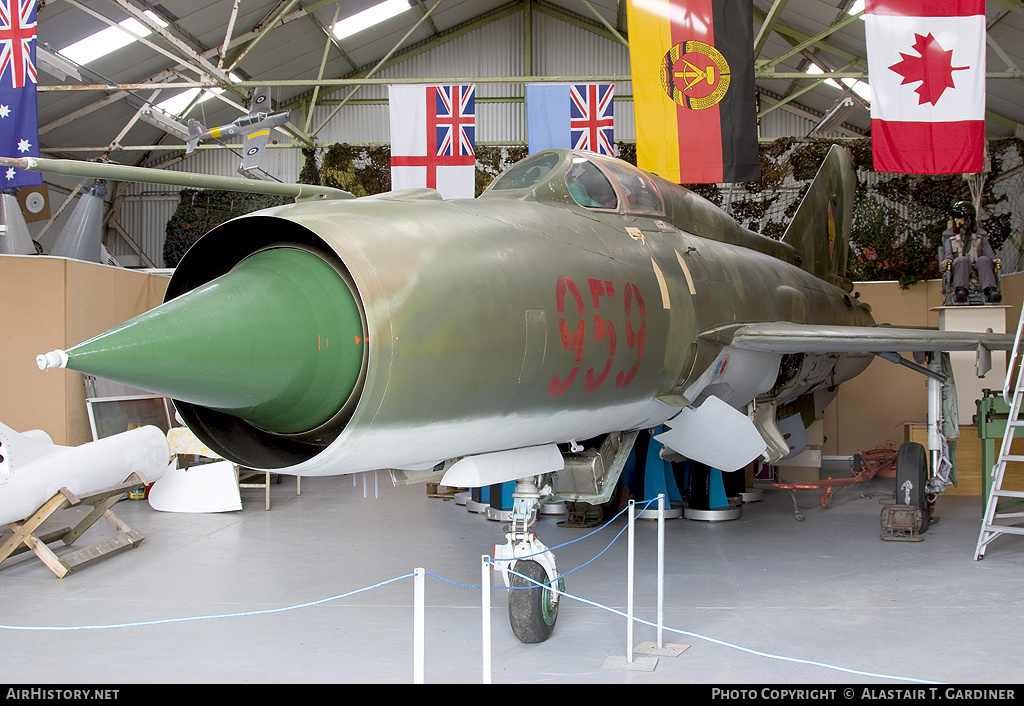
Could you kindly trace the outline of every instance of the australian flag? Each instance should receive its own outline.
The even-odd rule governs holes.
[[[37,77],[36,68],[37,0],[0,0],[0,156],[13,157],[39,156],[36,92]],[[0,170],[0,190],[42,184],[41,174],[3,166]]]
[[[475,85],[438,85],[436,89],[436,109],[435,122],[437,155],[445,157],[473,156],[475,141]]]
[[[571,148],[609,155],[614,155],[614,83],[562,84],[547,84],[529,84],[526,91],[527,109],[527,138],[530,153],[552,148]]]

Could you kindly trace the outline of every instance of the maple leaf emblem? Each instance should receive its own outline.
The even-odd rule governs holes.
[[[913,49],[918,52],[916,56],[900,52],[902,60],[888,68],[903,76],[902,85],[920,81],[921,85],[914,91],[919,94],[919,104],[929,102],[934,106],[947,88],[955,88],[952,77],[952,71],[969,70],[970,66],[952,67],[952,50],[944,50],[930,32],[926,37],[915,33],[915,42]]]

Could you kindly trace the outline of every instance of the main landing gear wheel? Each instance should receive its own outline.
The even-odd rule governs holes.
[[[901,445],[897,453],[896,468],[896,504],[916,506],[921,509],[922,517],[919,533],[923,533],[927,530],[930,520],[930,505],[927,497],[926,486],[928,471],[927,451],[920,443],[910,442]]]
[[[529,644],[539,643],[548,639],[552,633],[558,615],[558,598],[548,582],[545,570],[539,563],[529,560],[519,560],[512,569],[522,576],[510,573],[509,582],[510,587],[508,603],[509,619],[513,632],[521,642]],[[564,578],[558,577],[556,588],[558,592],[564,592]],[[537,583],[545,584],[538,587]]]

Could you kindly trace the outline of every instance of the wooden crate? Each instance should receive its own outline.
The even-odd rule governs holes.
[[[962,425],[960,429],[960,436],[956,441],[954,452],[955,477],[958,485],[947,488],[945,495],[982,496],[982,440],[978,437],[976,425]],[[1024,464],[1008,464],[1002,488],[1009,490],[1024,490]],[[927,425],[920,423],[909,423],[904,425],[904,441],[921,443],[927,449]],[[1011,449],[1011,453],[1024,455],[1024,438],[1015,438]],[[1001,439],[996,439],[992,461],[994,462],[1001,446]],[[990,468],[983,472],[990,472]]]

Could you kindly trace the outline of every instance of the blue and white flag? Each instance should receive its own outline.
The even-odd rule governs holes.
[[[590,83],[586,84],[529,84],[526,91],[527,109],[527,131],[528,149],[531,154],[545,149],[556,148],[571,148],[609,155],[614,154],[614,118],[613,113],[614,85],[610,83]]]
[[[13,157],[39,156],[36,92],[36,59],[37,0],[0,0],[0,156]],[[41,174],[8,167],[0,169],[0,189],[14,188],[42,184]]]

